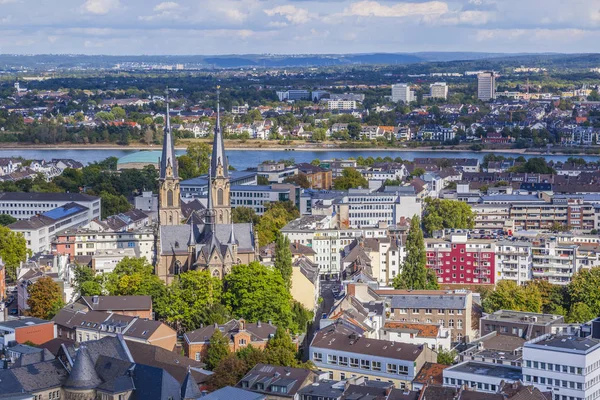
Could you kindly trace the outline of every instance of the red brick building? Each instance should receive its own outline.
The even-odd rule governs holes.
[[[495,284],[495,248],[493,240],[480,240],[468,239],[467,234],[453,234],[449,238],[439,239],[425,239],[427,262],[427,267],[435,271],[440,284]]]
[[[56,338],[56,330],[54,322],[31,317],[25,317],[14,320],[0,322],[0,349],[8,345],[10,341],[15,341],[20,344],[24,343],[29,341],[37,345],[45,343],[55,338]]]

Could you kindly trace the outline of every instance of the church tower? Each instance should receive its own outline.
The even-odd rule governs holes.
[[[228,160],[225,155],[224,145],[220,122],[220,114],[219,87],[217,87],[217,117],[214,132],[214,139],[209,176],[210,181],[209,190],[209,195],[211,199],[214,212],[214,223],[219,224],[231,224],[230,184]]]
[[[159,222],[160,226],[177,225],[181,224],[181,218],[180,189],[177,160],[175,151],[170,122],[168,93],[167,96],[167,109],[166,122],[164,130],[163,147],[160,162],[159,189]]]

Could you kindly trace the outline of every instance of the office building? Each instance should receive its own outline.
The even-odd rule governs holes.
[[[356,103],[356,101],[352,100],[328,100],[327,103],[327,108],[330,110],[353,110],[357,108]]]
[[[22,233],[26,240],[27,247],[33,254],[50,251],[52,242],[58,232],[71,228],[86,225],[92,221],[90,210],[86,207],[76,203],[68,203],[64,205],[32,217],[27,220],[21,220],[9,225],[8,228],[14,232]]]
[[[278,97],[279,101],[288,101],[307,100],[311,100],[311,92],[307,90],[299,90],[295,90],[281,91],[277,91],[276,93]]]
[[[563,316],[558,315],[523,312],[508,310],[499,310],[493,313],[485,315],[480,320],[479,329],[481,336],[486,335],[492,332],[496,332],[503,335],[514,336],[528,340],[555,332],[557,326],[565,323]]]
[[[400,83],[400,84],[392,84],[391,98],[393,102],[402,102],[406,104],[416,100],[414,91],[411,90],[409,84]]]
[[[444,82],[437,82],[430,85],[430,97],[432,98],[443,99],[447,99],[448,93],[448,87],[446,83]]]
[[[522,379],[521,368],[499,364],[493,364],[467,361],[462,363],[448,367],[443,372],[444,386],[459,388],[463,385],[483,393],[496,394],[501,387],[503,383],[516,383]],[[483,399],[484,397],[477,397]]]
[[[31,217],[54,209],[65,205],[69,203],[77,203],[87,208],[90,215],[88,219],[100,218],[101,198],[79,193],[52,193],[30,192],[4,192],[0,194],[0,214],[7,214],[19,220],[27,219]]]
[[[478,99],[483,101],[487,101],[495,99],[495,76],[494,72],[482,72],[477,75],[478,79]]]

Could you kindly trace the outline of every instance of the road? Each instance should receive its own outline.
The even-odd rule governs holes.
[[[309,357],[308,347],[319,327],[319,322],[322,317],[323,313],[329,313],[334,304],[335,300],[332,290],[336,285],[339,289],[340,284],[339,281],[320,281],[320,296],[323,300],[315,312],[315,318],[313,323],[308,325],[307,334],[304,343],[304,347],[305,351],[303,351],[302,356],[303,361],[307,361]]]

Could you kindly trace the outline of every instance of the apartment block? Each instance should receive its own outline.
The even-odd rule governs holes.
[[[493,332],[503,335],[513,336],[528,340],[555,332],[558,325],[564,324],[564,317],[559,315],[533,313],[508,310],[500,310],[490,314],[484,315],[480,320],[479,329],[480,335],[483,336]]]
[[[412,382],[426,362],[436,362],[437,354],[427,346],[412,344],[391,342],[383,340],[365,338],[352,329],[341,323],[336,323],[317,332],[310,345],[310,359],[320,371],[328,373],[329,379],[340,380],[362,376],[371,380],[393,383],[397,388],[412,388]]]
[[[415,92],[411,90],[410,85],[403,83],[393,84],[391,91],[391,98],[393,102],[402,102],[406,104],[411,103],[409,102],[415,101]]]
[[[478,81],[478,99],[483,101],[487,101],[495,99],[496,95],[495,90],[495,76],[494,72],[482,72],[477,75]]]
[[[430,97],[433,98],[443,99],[447,99],[448,93],[448,87],[446,83],[444,82],[437,82],[430,85]]]
[[[414,323],[436,324],[443,328],[449,328],[451,335],[452,341],[461,341],[465,339],[474,339],[477,335],[477,330],[472,328],[472,313],[473,301],[471,292],[464,290],[445,291],[441,290],[391,290],[383,289],[374,291],[377,295],[386,299],[389,305],[389,321],[409,322]]]
[[[569,243],[559,243],[555,237],[538,237],[533,240],[532,245],[532,277],[535,279],[543,279],[553,284],[562,285],[568,284],[573,276],[577,272],[576,265],[577,245]]]
[[[447,239],[426,239],[425,243],[427,259],[427,267],[434,270],[438,278],[438,283],[449,284],[495,284],[495,246],[493,240],[484,240],[468,239],[468,234],[453,234]]]
[[[532,272],[531,268],[532,262],[532,243],[524,241],[499,241],[495,243],[495,256],[496,280],[514,280],[518,285],[522,285],[532,279]]]

